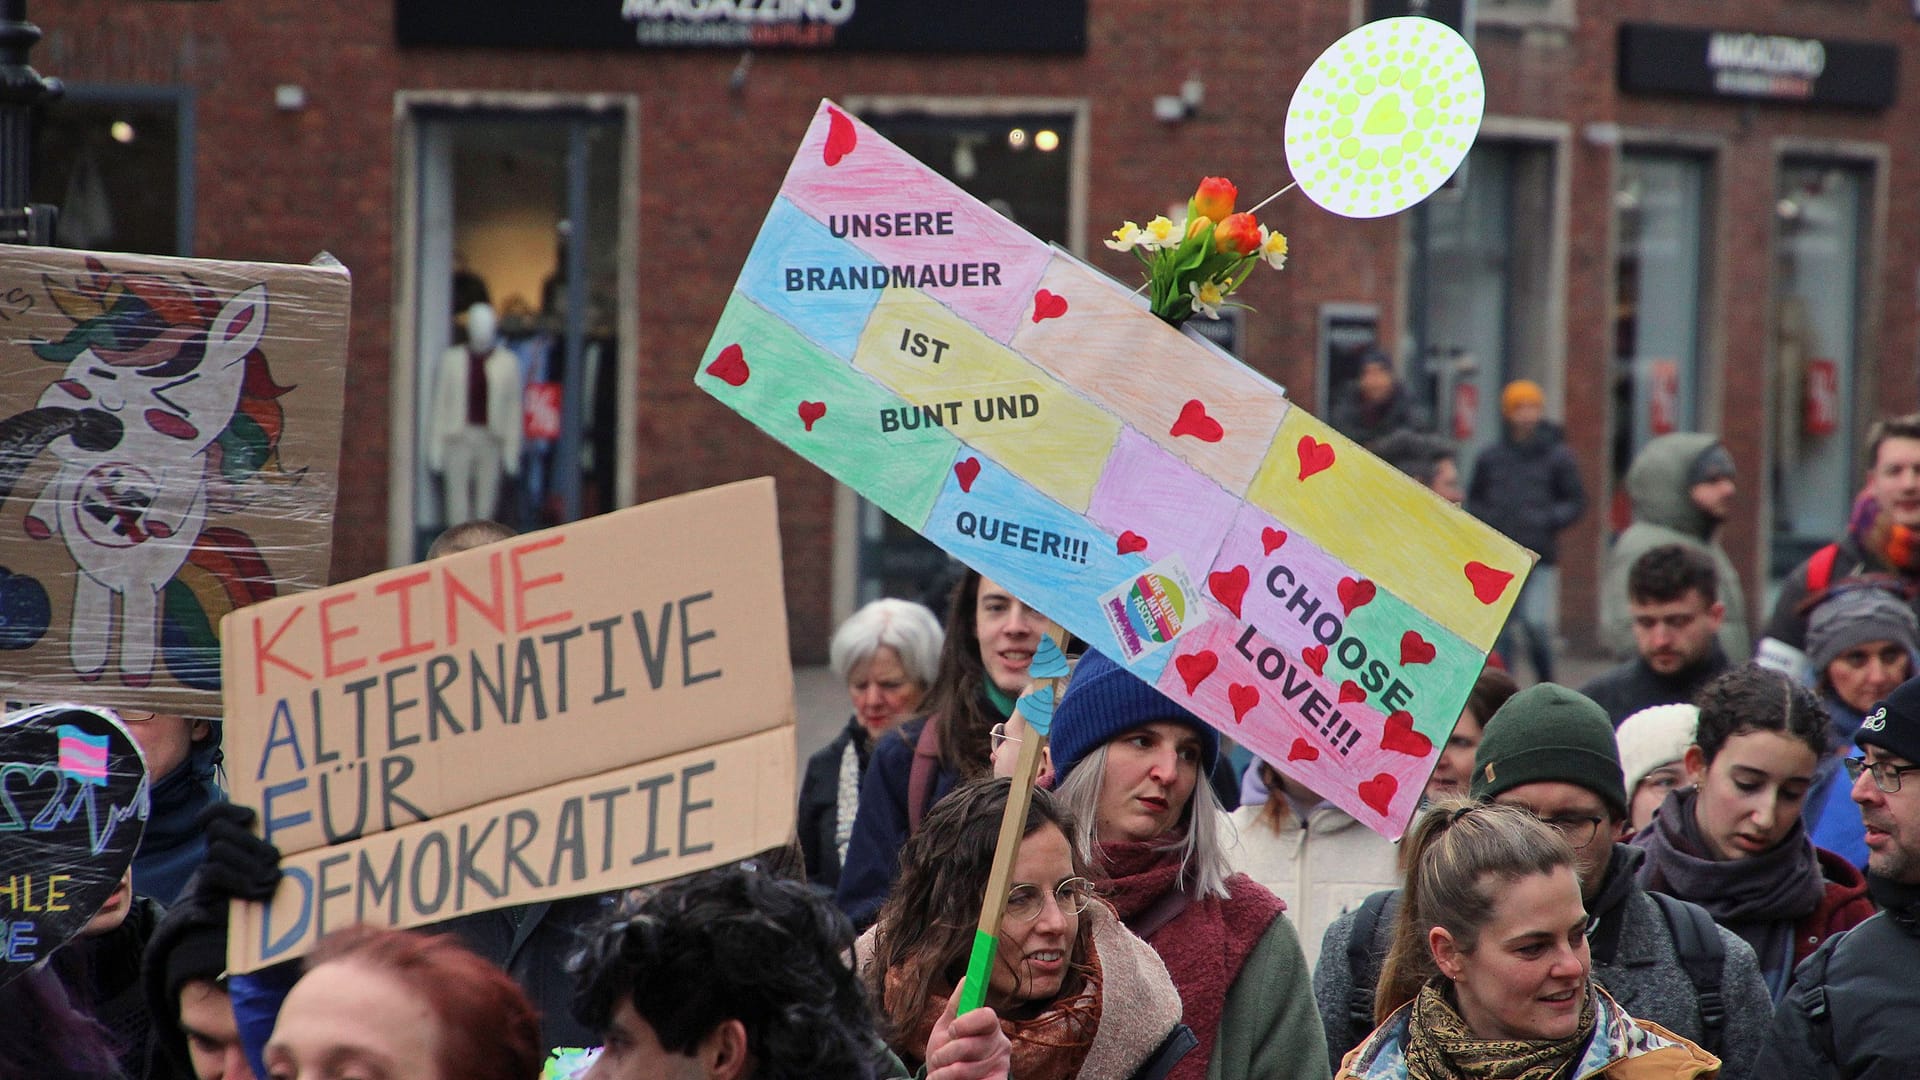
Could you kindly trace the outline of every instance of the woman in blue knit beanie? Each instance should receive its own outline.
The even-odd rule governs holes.
[[[1126,926],[1158,951],[1182,997],[1184,1021],[1200,1045],[1169,1075],[1174,1080],[1325,1077],[1324,1033],[1311,992],[1310,973],[1282,901],[1244,874],[1231,874],[1225,851],[1226,814],[1206,779],[1219,753],[1219,735],[1209,725],[1103,655],[1091,651],[1081,660],[1053,718],[1050,736],[1056,795],[1077,821],[1078,842],[1094,852],[1096,867],[1105,874],[1104,892]]]

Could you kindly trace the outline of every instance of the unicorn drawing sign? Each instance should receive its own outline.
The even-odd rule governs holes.
[[[218,621],[237,606],[325,583],[337,457],[347,286],[342,270],[15,249],[0,260],[0,503],[0,649],[8,652],[1,689],[14,701],[61,696],[218,716]]]

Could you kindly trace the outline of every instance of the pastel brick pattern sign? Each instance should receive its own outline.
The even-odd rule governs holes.
[[[1020,230],[829,102],[822,103],[696,372],[696,383],[750,421],[1284,770],[1388,835],[1400,834],[1532,561],[1533,555],[1440,500],[1289,402],[1281,388],[1202,341],[1162,323],[1125,287]]]

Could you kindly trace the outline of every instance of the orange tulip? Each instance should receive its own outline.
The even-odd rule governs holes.
[[[1244,257],[1258,250],[1262,242],[1259,227],[1251,213],[1236,213],[1227,217],[1216,226],[1213,234],[1216,251],[1238,257]]]
[[[1207,177],[1201,181],[1191,201],[1191,215],[1206,217],[1215,222],[1221,222],[1233,213],[1238,190],[1233,183],[1223,177]]]

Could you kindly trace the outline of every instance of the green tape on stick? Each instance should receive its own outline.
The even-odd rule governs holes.
[[[997,938],[993,935],[976,929],[974,944],[970,956],[956,1015],[963,1015],[984,1005],[990,977],[991,966],[997,950]]]

